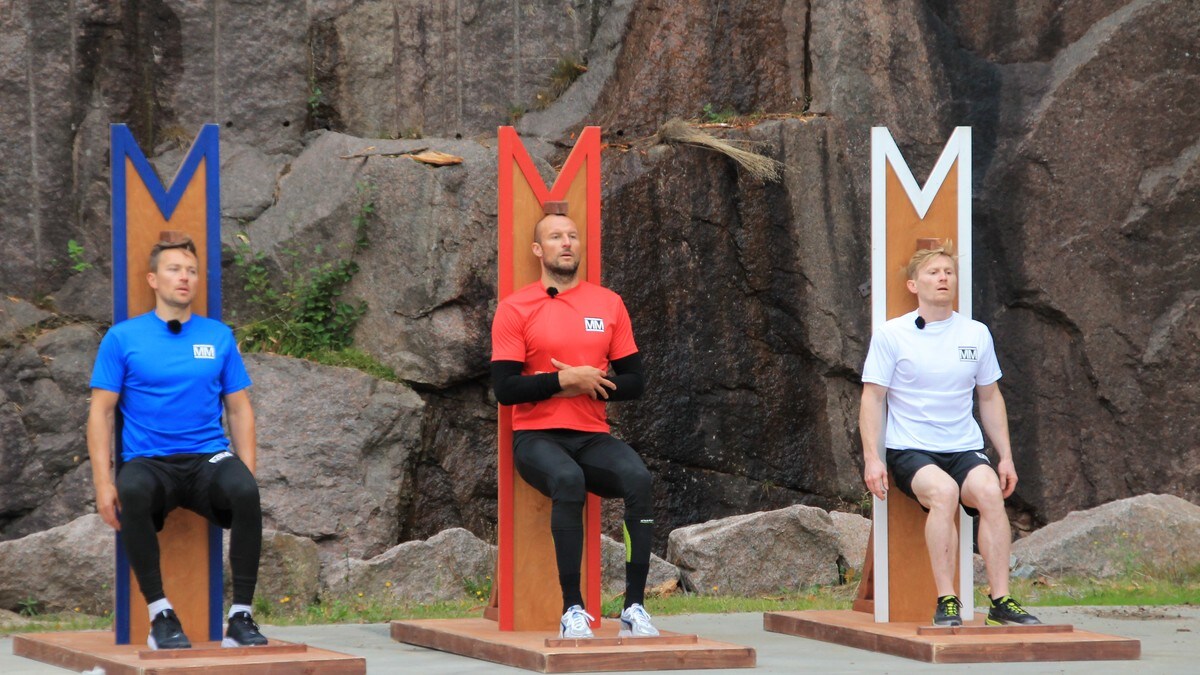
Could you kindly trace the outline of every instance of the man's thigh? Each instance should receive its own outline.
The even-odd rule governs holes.
[[[1000,488],[998,475],[990,464],[977,464],[970,468],[961,484],[961,500],[964,505],[978,511],[985,511],[995,508],[1003,508],[1003,494]]]
[[[256,486],[253,476],[243,462],[233,452],[223,451],[198,457],[191,469],[188,482],[183,491],[180,505],[193,511],[220,527],[228,529],[232,521],[232,511],[230,501],[225,497],[237,490],[241,486]]]
[[[577,439],[575,434],[554,431],[526,430],[514,432],[513,449],[514,465],[521,477],[534,488],[546,495],[552,495],[556,484],[565,481],[578,481],[581,485],[584,481],[583,471],[570,452],[577,446]]]
[[[596,433],[582,448],[576,458],[583,471],[589,491],[606,498],[623,497],[631,483],[648,481],[650,474],[643,461],[634,449],[623,441],[607,433]]]
[[[136,501],[147,505],[156,530],[161,530],[167,514],[180,505],[180,488],[183,478],[177,464],[163,459],[147,457],[138,457],[123,463],[117,473],[116,485],[120,502],[131,506]]]

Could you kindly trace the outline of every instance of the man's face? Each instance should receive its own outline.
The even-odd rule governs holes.
[[[181,249],[168,249],[161,252],[158,257],[157,270],[151,271],[148,275],[149,284],[159,298],[167,305],[178,308],[185,308],[191,305],[198,282],[198,262],[196,257],[188,251]]]
[[[943,255],[938,255],[927,261],[917,272],[915,278],[907,281],[909,291],[917,295],[920,303],[929,306],[946,306],[952,304],[955,298],[957,287],[957,275],[954,262],[950,257]]]
[[[579,268],[581,249],[579,242],[578,230],[574,222],[566,216],[553,215],[545,217],[538,225],[536,231],[536,241],[532,244],[533,252],[541,261],[543,268],[557,276],[573,276]]]

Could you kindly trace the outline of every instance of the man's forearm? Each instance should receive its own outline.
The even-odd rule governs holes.
[[[860,417],[859,422],[861,442],[863,447],[864,459],[881,459],[880,440],[882,425],[883,407],[873,396],[864,396],[860,406]]]
[[[111,414],[106,415],[100,411],[93,409],[89,412],[87,427],[86,439],[93,477],[94,486],[110,484],[114,482],[112,463],[112,442],[114,427],[114,420]]]
[[[234,412],[230,411],[229,418],[230,433],[235,452],[242,461],[249,469],[253,475],[256,471],[256,432],[254,415],[252,411],[247,410]]]
[[[1007,421],[1006,406],[1002,397],[998,393],[980,401],[980,418],[984,430],[1001,460],[1011,459],[1011,446]]]

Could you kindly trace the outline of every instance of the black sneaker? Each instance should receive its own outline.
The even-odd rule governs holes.
[[[941,626],[962,626],[961,611],[961,604],[958,598],[953,595],[939,597],[933,621],[934,625]]]
[[[1007,624],[1036,625],[1042,623],[1039,619],[1028,613],[1015,599],[1007,595],[995,601],[985,620],[986,624],[994,626]]]
[[[222,643],[222,647],[260,646],[268,644],[268,640],[259,632],[259,628],[248,612],[241,611],[229,617],[227,631]]]
[[[155,650],[164,649],[180,649],[191,648],[191,643],[183,631],[180,620],[172,609],[165,609],[152,619],[147,643],[150,648]]]

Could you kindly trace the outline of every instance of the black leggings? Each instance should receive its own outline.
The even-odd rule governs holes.
[[[583,505],[589,491],[602,497],[623,499],[627,552],[626,606],[635,602],[642,603],[651,550],[653,529],[652,476],[639,456],[630,446],[608,433],[555,430],[515,431],[513,446],[515,467],[524,480],[552,500],[551,527],[565,608],[581,602],[579,581],[583,544]]]
[[[262,520],[258,488],[253,476],[242,461],[230,453],[186,454],[152,458],[136,458],[123,464],[116,479],[120,507],[121,539],[147,604],[164,598],[157,533],[162,528],[167,514],[176,507],[188,508],[223,528],[231,530],[229,558],[232,575],[233,603],[251,605],[256,585],[262,538]]]

